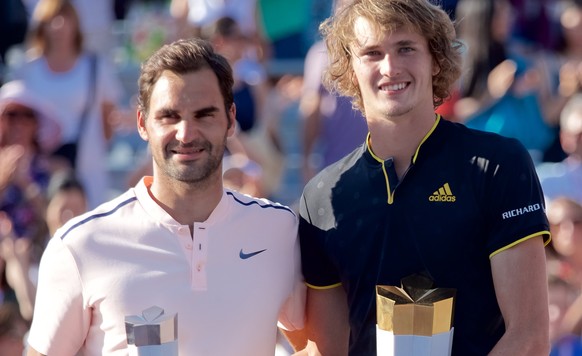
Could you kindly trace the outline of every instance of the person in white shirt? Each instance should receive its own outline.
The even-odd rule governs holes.
[[[221,165],[227,138],[233,135],[236,111],[232,94],[232,71],[225,59],[214,52],[209,43],[193,37],[163,46],[141,66],[137,125],[140,136],[149,143],[153,159],[153,177],[144,177],[137,185],[118,197],[85,214],[68,221],[50,241],[41,261],[36,305],[29,337],[29,355],[74,355],[80,350],[85,355],[114,355],[127,354],[128,343],[124,321],[125,316],[139,315],[152,306],[162,308],[167,315],[177,315],[179,355],[234,355],[271,356],[275,352],[278,324],[288,330],[303,328],[305,292],[300,263],[296,214],[288,207],[263,199],[255,198],[224,188]]]
[[[77,143],[77,154],[73,169],[86,188],[89,207],[94,208],[110,198],[111,183],[107,165],[108,144],[115,131],[113,118],[123,93],[123,88],[120,81],[110,63],[101,56],[97,56],[85,49],[80,18],[71,1],[67,0],[40,0],[33,14],[33,25],[29,30],[26,61],[11,69],[14,79],[22,80],[29,88],[51,102],[56,110],[56,118],[62,127],[61,144]]]

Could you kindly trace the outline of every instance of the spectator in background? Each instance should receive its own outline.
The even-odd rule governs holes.
[[[547,210],[548,219],[552,230],[552,240],[551,244],[556,258],[559,259],[563,266],[561,270],[566,271],[562,276],[567,281],[578,288],[582,288],[582,204],[579,203],[565,196],[560,196],[548,203]]]
[[[558,51],[561,55],[564,62],[572,61],[578,63],[582,63],[582,1],[569,0],[564,3],[564,8],[559,16],[562,36],[562,41],[561,46],[558,47]]]
[[[176,38],[185,38],[193,36],[200,36],[202,28],[211,24],[220,18],[225,16],[233,18],[240,25],[241,29],[245,36],[251,39],[256,37],[257,32],[256,23],[256,4],[257,0],[170,0],[170,13],[176,20]]]
[[[540,51],[546,73],[551,86],[551,94],[563,98],[560,102],[558,99],[548,111],[550,115],[560,116],[560,112],[569,98],[577,92],[580,92],[582,87],[582,2],[574,0],[566,0],[560,3],[560,9],[558,14],[560,33],[558,44],[553,50],[543,49]],[[544,154],[544,162],[557,162],[563,160],[566,155],[561,146],[558,133],[555,138],[553,144]]]
[[[353,109],[350,98],[330,93],[322,84],[322,76],[328,65],[327,52],[323,41],[317,41],[309,50],[305,59],[302,91],[300,103],[300,110],[303,121],[303,177],[306,182],[322,169],[346,155],[358,146],[364,143],[368,131],[366,122],[360,111]],[[346,1],[337,1],[336,6]]]
[[[262,116],[263,127],[264,133],[254,136],[255,152],[261,152],[260,160],[263,171],[264,182],[266,190],[272,194],[268,195],[278,201],[282,201],[287,204],[292,205],[296,203],[303,184],[298,182],[298,191],[294,191],[291,186],[285,186],[284,181],[291,165],[291,161],[287,155],[294,148],[300,145],[299,138],[294,138],[293,134],[284,130],[284,124],[290,122],[299,123],[299,106],[303,77],[303,66],[280,67],[274,66],[267,69],[268,84],[269,88]],[[300,161],[296,161],[299,169]]]
[[[55,113],[48,102],[25,86],[22,81],[13,81],[5,84],[0,88],[0,168],[0,251],[0,258],[7,264],[0,274],[5,275],[8,285],[14,293],[23,317],[31,320],[35,292],[29,277],[29,267],[39,260],[44,248],[47,229],[44,218],[46,206],[46,193],[52,173],[52,168],[47,154],[59,143],[60,127],[56,120]]]
[[[580,294],[580,287],[571,283],[566,278],[571,277],[563,274],[569,274],[569,268],[562,265],[558,258],[548,256],[548,292],[549,296],[550,342],[554,350],[559,341],[561,344],[565,339],[563,328],[563,322],[565,314],[570,310],[574,302]],[[562,356],[574,356],[568,353]]]
[[[508,0],[460,0],[457,5],[456,14],[458,25],[458,36],[465,46],[463,62],[463,74],[460,80],[459,90],[462,98],[472,98],[471,103],[479,107],[487,104],[491,99],[487,84],[489,75],[494,68],[511,57],[506,45],[511,34],[512,23],[511,21],[513,10]],[[461,112],[463,119],[468,116]]]
[[[266,45],[258,33],[257,14],[257,0],[170,0],[170,14],[176,20],[175,38],[186,38],[192,36],[207,38],[211,35],[218,35],[216,25],[220,19],[229,18],[236,22],[237,31],[242,35],[240,39],[244,39],[245,45],[239,59],[234,64],[234,69],[239,79],[255,84],[259,83],[265,79],[263,64],[265,57],[265,49]]]
[[[101,0],[97,1],[91,0],[70,0],[78,14],[85,49],[99,55],[101,55],[106,59],[112,55],[112,51],[115,45],[114,30],[114,25],[117,15],[125,15],[121,12],[124,5],[134,0]],[[21,0],[27,4],[30,13],[33,13],[35,8],[41,0]]]
[[[85,189],[79,180],[73,175],[66,171],[64,172],[58,172],[53,175],[48,188],[47,200],[48,200],[46,212],[46,221],[49,232],[49,237],[53,237],[57,230],[65,224],[69,220],[84,213],[88,210]]]
[[[516,138],[524,144],[536,163],[542,162],[545,151],[551,147],[557,133],[557,111],[563,103],[562,97],[552,95],[550,82],[545,74],[540,58],[536,56],[526,56],[517,51],[512,51],[510,44],[513,28],[514,10],[509,0],[461,0],[458,4],[456,15],[459,22],[459,36],[466,46],[463,75],[459,84],[459,97],[453,109],[457,119],[472,128],[498,133],[504,136]]]
[[[576,299],[567,304],[556,321],[551,356],[569,356],[582,354],[582,297],[580,293],[582,286],[582,205],[567,197],[562,196],[554,199],[548,204],[547,213],[552,235],[552,246],[555,253],[554,261],[557,266],[553,268],[556,274],[570,286],[567,290],[578,290]],[[565,301],[569,301],[571,297],[567,297]]]
[[[109,190],[109,180],[106,163],[108,140],[112,137],[114,129],[110,119],[121,95],[121,86],[108,62],[85,51],[78,15],[72,3],[67,0],[40,0],[35,9],[33,16],[33,25],[28,35],[27,61],[14,70],[14,76],[24,81],[26,85],[53,103],[57,111],[57,118],[63,128],[61,144],[76,144],[77,150],[76,159],[72,160],[72,167],[87,190],[89,207],[94,207],[108,199]]]
[[[16,304],[22,318],[28,321],[32,320],[36,290],[36,286],[32,274],[34,274],[34,267],[38,262],[40,256],[33,257],[34,247],[33,243],[29,238],[16,237],[11,219],[4,211],[0,211],[0,303],[7,302],[12,302]]]
[[[238,129],[243,133],[249,133],[260,125],[259,121],[263,106],[267,90],[264,81],[256,83],[249,83],[236,69],[237,63],[242,59],[246,49],[249,46],[248,39],[243,33],[239,25],[233,17],[219,17],[217,20],[205,26],[201,30],[201,37],[211,42],[216,51],[226,58],[233,69],[235,82],[233,88],[234,101],[237,107],[237,117],[236,117]]]
[[[560,196],[565,196],[582,204],[582,93],[578,93],[570,99],[562,111],[560,118],[560,142],[563,150],[568,155],[562,162],[546,162],[536,167],[546,200],[552,200]]]
[[[281,107],[278,105],[280,96],[274,94],[279,92],[273,87],[267,78],[262,78],[248,79],[243,72],[243,68],[236,65],[243,59],[243,55],[249,43],[235,19],[230,17],[222,17],[201,29],[202,37],[210,41],[217,52],[225,57],[233,68],[235,82],[233,88],[234,99],[237,110],[237,131],[235,136],[228,140],[237,139],[241,144],[243,153],[247,155],[249,159],[260,165],[263,172],[260,176],[262,189],[261,190],[265,197],[269,197],[277,188],[278,182],[282,173],[282,158],[279,151],[277,125]],[[229,153],[241,153],[232,151],[230,141],[228,145]],[[270,71],[264,74],[273,77],[274,72]],[[284,74],[276,73],[279,77]]]

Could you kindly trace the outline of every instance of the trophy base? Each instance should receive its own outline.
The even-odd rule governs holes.
[[[454,328],[449,331],[430,336],[410,335],[394,335],[392,332],[380,329],[377,325],[376,329],[377,347],[377,356],[450,356],[452,347],[453,334]]]

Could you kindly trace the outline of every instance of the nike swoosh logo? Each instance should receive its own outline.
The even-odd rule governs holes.
[[[244,253],[242,249],[241,248],[239,255],[240,258],[243,259],[247,259],[259,254],[267,250],[265,249],[249,253]]]

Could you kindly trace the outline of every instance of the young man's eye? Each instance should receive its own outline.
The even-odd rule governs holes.
[[[403,53],[407,53],[415,51],[414,50],[414,48],[410,47],[403,47],[399,50]]]
[[[371,50],[364,53],[368,56],[377,56],[381,55],[380,51],[376,50]]]

